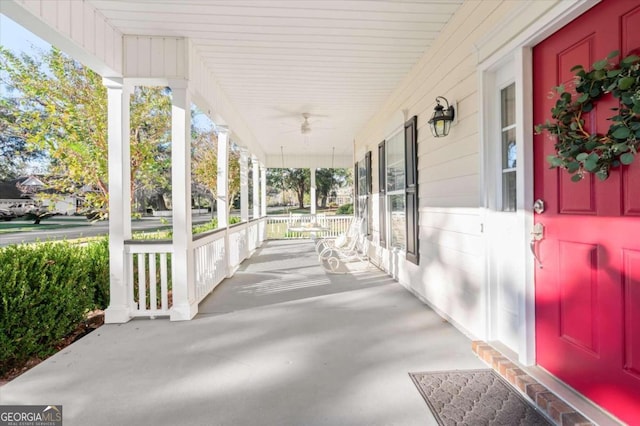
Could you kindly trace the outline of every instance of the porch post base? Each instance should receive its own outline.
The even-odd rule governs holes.
[[[196,303],[187,304],[175,305],[171,308],[170,313],[170,321],[186,321],[190,320],[197,314],[198,310],[198,304]]]
[[[109,306],[104,313],[104,319],[105,323],[125,323],[131,320],[130,312],[128,308],[123,306]]]

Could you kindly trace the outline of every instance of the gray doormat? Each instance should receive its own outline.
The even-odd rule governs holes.
[[[408,373],[431,410],[439,425],[467,425],[471,426],[486,425],[553,425],[501,377],[494,371],[489,369]]]

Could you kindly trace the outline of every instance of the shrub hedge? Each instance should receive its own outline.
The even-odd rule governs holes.
[[[336,214],[340,215],[344,215],[353,214],[353,204],[351,203],[347,204],[344,204],[337,208]]]
[[[108,302],[109,274],[108,240],[104,238],[82,246],[68,242],[49,242],[38,244],[9,246],[0,249],[0,375],[34,356],[45,357],[55,352],[55,345],[83,321],[87,312],[97,308],[105,308]]]

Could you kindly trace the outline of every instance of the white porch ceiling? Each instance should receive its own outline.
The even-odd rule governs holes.
[[[336,156],[352,156],[354,136],[370,118],[439,34],[463,0],[118,0],[88,0],[116,28],[126,35],[143,35],[188,37],[211,69],[219,84],[251,129],[266,155],[280,157],[281,146],[286,156],[331,156],[334,146]],[[302,113],[309,113],[312,132],[307,136],[301,134]]]

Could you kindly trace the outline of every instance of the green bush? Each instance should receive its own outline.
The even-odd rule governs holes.
[[[85,260],[87,268],[87,282],[93,285],[93,299],[94,307],[98,309],[106,309],[109,303],[110,276],[109,267],[109,243],[108,238],[103,238],[90,243],[83,248]]]
[[[106,238],[83,246],[75,245],[68,242],[51,242],[29,245],[14,245],[0,249],[0,375],[33,356],[46,357],[55,351],[55,345],[83,321],[87,312],[98,307],[105,307],[108,301],[109,272],[108,243]]]
[[[347,204],[344,204],[339,207],[336,212],[336,214],[341,215],[348,215],[353,214],[353,204],[351,203]]]
[[[217,218],[214,218],[208,222],[198,225],[194,225],[192,228],[192,232],[194,235],[217,229],[218,227],[218,223]],[[241,222],[241,218],[237,216],[230,216],[229,219],[229,225],[235,224]]]

